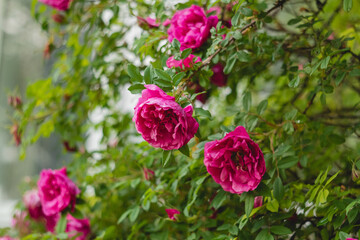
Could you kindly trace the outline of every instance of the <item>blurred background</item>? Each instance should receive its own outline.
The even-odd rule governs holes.
[[[0,0],[0,130],[0,227],[10,227],[14,206],[21,197],[22,187],[30,177],[36,177],[42,168],[57,168],[63,165],[68,157],[65,154],[61,143],[56,137],[52,136],[48,139],[42,139],[34,145],[28,148],[25,160],[19,160],[19,156],[20,148],[16,146],[13,137],[10,133],[10,128],[14,123],[11,118],[12,112],[12,107],[7,104],[9,95],[21,97],[22,101],[26,101],[25,96],[26,86],[31,82],[46,77],[51,67],[51,59],[44,60],[43,53],[47,41],[45,33],[41,30],[40,25],[36,23],[31,15],[31,0]]]

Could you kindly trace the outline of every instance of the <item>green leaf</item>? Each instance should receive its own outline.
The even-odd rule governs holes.
[[[152,74],[152,67],[150,64],[149,67],[148,65],[144,71],[144,80],[146,84],[151,84],[152,82],[153,77]]]
[[[140,73],[137,67],[132,64],[128,65],[128,73],[131,78],[132,81],[135,82],[142,82],[143,80],[143,78]]]
[[[163,153],[162,163],[163,167],[165,167],[171,158],[172,154],[172,153],[171,149],[170,151],[164,150]]]
[[[131,211],[129,215],[129,220],[132,222],[134,222],[138,216],[138,215],[140,211],[140,207],[139,206],[135,206],[137,207],[134,207]]]
[[[352,8],[353,5],[352,0],[343,0],[343,9],[347,12],[349,12]]]
[[[160,79],[158,78],[153,80],[155,84],[161,87],[172,87],[172,85],[171,81]]]
[[[301,17],[299,17],[289,20],[287,24],[290,25],[294,25],[300,22],[302,19]]]
[[[184,50],[181,52],[180,58],[183,59],[187,58],[192,52],[192,50],[193,49],[189,48]]]
[[[328,56],[324,59],[322,59],[322,60],[321,63],[322,61],[320,68],[322,69],[326,69],[330,60],[330,56]]]
[[[201,117],[208,118],[210,119],[212,117],[210,112],[207,110],[205,110],[201,108],[195,108],[195,115]]]
[[[220,190],[215,197],[211,202],[210,207],[215,207],[213,208],[218,209],[226,199],[227,196],[225,191],[221,190]]]
[[[175,75],[174,76],[172,80],[175,86],[177,86],[180,82],[186,75],[184,72],[180,72]]]
[[[253,208],[254,204],[254,196],[252,194],[248,194],[248,195],[245,199],[245,213],[247,217],[249,217]]]
[[[293,166],[298,163],[299,160],[297,156],[287,156],[289,157],[282,158],[278,163],[278,168],[283,169],[289,168]]]
[[[117,223],[118,224],[120,224],[124,219],[125,221],[125,218],[129,215],[132,210],[133,209],[128,209],[130,210],[125,211],[118,220]]]
[[[346,72],[340,71],[337,75],[335,81],[336,86],[339,86],[340,82],[341,83],[344,78],[346,74]]]
[[[294,120],[298,112],[297,109],[294,109],[288,112],[284,115],[285,120]]]
[[[155,69],[155,72],[157,76],[161,79],[165,80],[171,83],[172,79],[170,75],[163,70],[161,69]]]
[[[250,55],[246,52],[242,50],[241,50],[237,52],[237,57],[240,62],[249,62],[251,59]]]
[[[280,178],[281,177],[277,177],[274,182],[274,197],[280,202],[282,199],[284,195],[284,193],[285,193],[283,184]]]
[[[325,185],[325,187],[334,180],[341,171],[339,169],[339,171],[328,179]]]
[[[253,11],[249,8],[247,7],[243,7],[239,9],[242,14],[247,17],[249,17],[253,15]]]
[[[226,65],[224,69],[224,73],[227,74],[229,74],[232,70],[236,62],[236,58],[234,57],[232,58],[228,58]]]
[[[263,229],[257,236],[255,239],[256,240],[274,240],[274,237],[270,234],[268,229]]]
[[[257,113],[260,115],[262,115],[265,111],[268,105],[268,100],[264,99],[266,100],[261,101],[258,106],[257,109]]]
[[[252,103],[252,99],[251,94],[248,90],[246,93],[245,91],[242,101],[243,107],[246,112],[248,112],[250,109]]]
[[[232,18],[231,21],[232,26],[237,26],[239,22],[240,17],[240,13],[238,10]]]
[[[67,222],[66,218],[66,214],[62,214],[62,215],[58,221],[55,228],[56,233],[61,234],[59,233],[64,233],[66,228]]]
[[[289,228],[282,226],[271,226],[270,231],[275,234],[278,235],[288,235],[292,233],[292,232]]]
[[[360,69],[356,69],[352,70],[349,74],[349,76],[355,77],[359,77],[360,75]]]
[[[273,199],[273,200],[267,203],[266,205],[266,209],[272,212],[278,212],[279,204],[277,200],[275,199]]]
[[[300,83],[300,77],[298,74],[298,76],[290,81],[288,85],[289,87],[294,88],[298,87]]]
[[[180,49],[180,43],[175,37],[171,43],[171,44],[175,49],[175,50],[179,51]]]
[[[128,89],[132,94],[136,94],[141,93],[143,89],[145,89],[144,85],[142,84],[135,84],[131,85]]]
[[[359,210],[358,208],[353,208],[347,215],[349,223],[352,224],[356,217],[357,217]]]
[[[189,157],[190,157],[190,153],[189,148],[187,144],[184,145],[180,148],[178,150],[185,155]]]

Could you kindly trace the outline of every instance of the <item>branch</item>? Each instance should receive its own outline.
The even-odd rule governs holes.
[[[228,42],[224,47],[219,47],[214,53],[204,60],[198,69],[194,71],[193,72],[190,76],[182,81],[179,85],[178,91],[176,92],[182,91],[188,80],[189,80],[199,71],[206,66],[210,64],[212,59],[217,55],[224,49],[235,42],[235,38],[231,37]],[[273,7],[266,11],[265,16],[269,15],[270,13],[279,8],[282,8],[285,3],[290,0],[278,0]],[[257,21],[258,20],[252,20],[251,22],[240,29],[241,34],[243,34],[247,32],[250,28],[254,27]]]

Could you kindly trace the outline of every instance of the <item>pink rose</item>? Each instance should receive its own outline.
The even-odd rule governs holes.
[[[208,171],[213,178],[215,182],[221,185],[224,190],[233,193],[239,194],[256,189],[262,178],[266,170],[263,154],[257,144],[250,139],[244,127],[238,126],[234,131],[229,133],[222,139],[209,142],[205,144],[204,153],[204,163]]]
[[[184,59],[179,60],[175,60],[172,56],[167,59],[166,64],[168,68],[176,67],[180,67],[183,70],[185,70],[193,67],[195,63],[203,61],[198,57],[194,55],[190,54],[189,56]]]
[[[63,10],[64,11],[68,9],[70,4],[70,1],[72,0],[38,0],[43,3],[59,10]]]
[[[31,218],[35,219],[33,220],[38,220],[44,216],[42,209],[42,207],[39,195],[37,190],[30,190],[32,191],[28,191],[24,194],[23,199],[24,204],[28,211]]]
[[[227,75],[225,75],[223,69],[224,71],[224,66],[222,64],[218,63],[219,64],[215,64],[212,68],[213,74],[211,78],[211,82],[216,85],[220,87],[225,86],[226,86],[227,80]]]
[[[155,19],[149,17],[145,18],[144,18],[137,16],[137,20],[140,27],[145,28],[158,28],[160,25],[160,23]]]
[[[168,31],[168,39],[171,43],[175,37],[181,44],[180,50],[190,48],[195,49],[200,47],[207,39],[209,35],[211,27],[215,27],[218,21],[218,16],[211,16],[207,19],[205,12],[201,7],[194,5],[190,7],[176,12],[171,20],[171,25]]]
[[[169,19],[167,19],[161,24],[166,27],[167,26],[171,24],[171,20]]]
[[[254,208],[261,207],[263,204],[263,197],[261,196],[256,196],[254,199]]]
[[[179,149],[193,137],[199,126],[199,125],[193,117],[192,118],[193,110],[191,104],[183,109],[176,101],[174,97],[168,95],[161,89],[155,85],[145,85],[146,89],[142,91],[142,95],[135,108],[135,111],[133,119],[137,130],[150,145],[157,148],[161,148],[165,150]]]
[[[346,238],[346,240],[357,240],[359,239],[351,238]]]
[[[0,237],[0,240],[17,240],[14,238],[12,238],[8,236],[2,236],[4,237]]]
[[[85,240],[90,233],[90,222],[87,218],[83,219],[77,219],[68,214],[66,217],[67,223],[65,232],[69,233],[68,235],[71,239],[76,236],[75,240]]]
[[[76,199],[76,195],[80,193],[80,191],[74,183],[67,177],[66,169],[65,167],[59,170],[52,170],[50,169],[41,171],[39,180],[38,181],[38,188],[40,200],[42,205],[43,211],[46,216],[50,216],[60,212],[64,209],[70,205],[74,209]]]
[[[172,220],[176,220],[175,215],[177,214],[181,214],[179,213],[181,212],[176,209],[165,209],[166,213],[167,211],[168,217]]]

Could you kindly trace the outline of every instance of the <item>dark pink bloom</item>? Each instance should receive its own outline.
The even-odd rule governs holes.
[[[41,219],[44,215],[42,209],[42,207],[39,195],[37,190],[30,190],[32,191],[28,191],[24,194],[23,199],[24,204],[27,209],[29,213],[29,216],[35,220],[37,220]]]
[[[151,171],[153,170],[147,168],[143,168],[143,173],[146,180],[148,180],[148,181],[152,179],[155,175],[154,171]]]
[[[172,220],[176,220],[175,215],[177,214],[181,214],[179,213],[181,212],[176,209],[165,209],[166,213],[167,211],[168,217]]]
[[[346,240],[357,240],[359,239],[351,238],[346,238]]]
[[[145,18],[144,18],[137,16],[137,20],[140,27],[145,28],[149,27],[150,28],[158,28],[160,25],[160,23],[155,19],[149,17]]]
[[[60,10],[64,11],[68,9],[70,4],[71,0],[38,0],[43,3],[59,10]]]
[[[227,80],[227,75],[225,75],[223,69],[224,71],[224,66],[222,64],[218,63],[219,64],[215,64],[212,68],[213,74],[211,78],[211,82],[216,85],[220,87],[225,86],[226,86]]]
[[[66,217],[67,221],[66,232],[69,233],[69,238],[72,238],[76,236],[75,240],[85,240],[90,233],[90,222],[87,218],[83,219],[77,219],[68,214]]]
[[[65,167],[59,170],[52,170],[50,169],[41,171],[39,180],[38,181],[38,191],[44,214],[47,216],[55,215],[70,205],[74,209],[76,199],[76,195],[80,193],[80,191],[76,185],[67,177],[66,169]]]
[[[256,189],[266,171],[265,163],[263,154],[257,144],[251,140],[244,127],[238,126],[235,130],[229,133],[222,139],[209,142],[205,144],[204,153],[204,163],[209,173],[213,177],[214,181],[221,185],[224,190],[233,193],[239,194]]]
[[[195,134],[199,126],[199,125],[193,117],[192,118],[193,110],[191,104],[183,109],[176,101],[174,97],[168,95],[161,89],[157,85],[145,85],[146,89],[142,91],[142,95],[135,108],[135,111],[133,119],[137,130],[150,145],[157,148],[161,148],[165,150],[179,149],[191,139]]]
[[[166,62],[167,67],[170,68],[175,67],[179,67],[184,70],[188,69],[193,67],[195,63],[200,62],[201,62],[201,58],[198,57],[192,54],[189,55],[189,56],[184,59],[179,60],[175,60],[174,57],[170,56]]]
[[[261,207],[263,204],[263,197],[261,196],[256,196],[254,200],[254,208]]]
[[[180,49],[183,50],[189,48],[195,49],[200,47],[207,39],[210,33],[210,29],[216,25],[218,21],[218,16],[210,16],[208,19],[205,14],[204,9],[196,5],[192,5],[191,7],[176,12],[171,20],[171,25],[168,31],[168,39],[171,43],[175,38],[179,41],[181,45]]]

